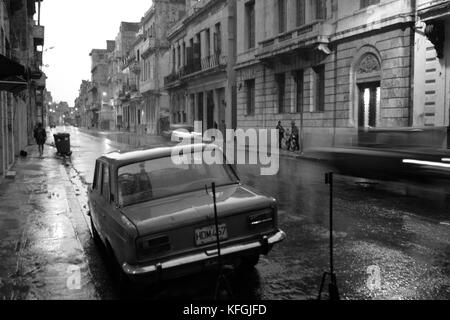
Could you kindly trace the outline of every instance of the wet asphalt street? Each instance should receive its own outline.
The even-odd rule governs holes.
[[[341,299],[450,299],[450,232],[449,199],[439,192],[429,192],[426,187],[387,183],[370,183],[348,177],[335,176],[335,227],[335,266]],[[328,269],[328,187],[324,182],[324,174],[332,169],[322,162],[281,157],[278,176],[260,176],[258,166],[237,166],[242,182],[263,191],[276,198],[279,203],[279,225],[287,234],[287,239],[273,249],[269,255],[262,258],[254,271],[244,276],[231,273],[229,277],[235,299],[317,299],[322,273]],[[86,207],[86,185],[92,182],[95,159],[102,154],[116,149],[127,150],[137,146],[162,145],[166,142],[161,138],[156,137],[151,141],[140,141],[127,134],[92,132],[71,127],[56,128],[57,132],[70,132],[73,155],[70,159],[60,159],[73,185],[84,216],[80,221],[88,219]],[[195,276],[165,284],[156,290],[152,288],[144,289],[135,294],[138,298],[161,299],[183,298],[192,299],[211,299],[214,290],[215,278],[213,274]],[[114,286],[105,263],[104,253],[94,245],[90,238],[81,237],[80,241],[86,253],[87,262],[98,297],[102,299],[120,298]],[[77,229],[88,229],[87,223],[78,223]]]

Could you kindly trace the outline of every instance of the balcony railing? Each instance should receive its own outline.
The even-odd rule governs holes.
[[[219,54],[214,54],[201,60],[201,70],[207,70],[213,68],[227,65],[227,61],[226,57]]]
[[[38,67],[41,67],[43,63],[43,52],[41,51],[36,51],[35,54],[35,62]]]
[[[211,71],[217,69],[221,69],[227,66],[227,57],[222,55],[218,53],[201,59],[196,59],[191,63],[185,66],[179,68],[177,71],[173,71],[169,76],[165,77],[164,82],[165,86],[169,85],[178,81],[183,78],[187,77],[193,74],[202,72],[207,71]]]
[[[261,59],[270,58],[286,52],[287,51],[292,51],[301,48],[308,48],[321,43],[328,43],[333,31],[332,29],[332,25],[323,20],[319,20],[312,23],[281,34],[275,37],[263,41],[259,43],[259,47],[257,51],[257,57]]]

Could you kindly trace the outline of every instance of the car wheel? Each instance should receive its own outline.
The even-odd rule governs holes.
[[[90,220],[92,232],[92,236],[94,241],[94,243],[99,244],[101,244],[101,239],[98,233],[98,232],[95,227],[91,216]]]
[[[121,298],[127,298],[132,292],[132,285],[130,281],[123,271],[118,261],[110,244],[107,242],[106,248],[108,260],[111,268],[113,280],[118,290],[119,294]]]
[[[253,270],[256,265],[258,264],[260,256],[259,254],[254,254],[254,255],[243,257],[240,265],[239,268],[242,271],[249,271]]]

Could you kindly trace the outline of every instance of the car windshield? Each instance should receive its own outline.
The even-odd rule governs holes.
[[[206,186],[210,187],[211,183],[215,182],[217,186],[223,186],[237,183],[238,179],[229,165],[225,164],[194,164],[193,160],[188,163],[192,164],[175,164],[170,157],[166,157],[135,163],[118,168],[118,184],[119,204],[122,206],[127,206],[147,201],[202,189]]]

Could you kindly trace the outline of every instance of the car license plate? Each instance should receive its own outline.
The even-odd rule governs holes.
[[[216,227],[217,226],[214,225],[210,226],[198,229],[195,230],[195,241],[197,246],[212,243],[217,241],[216,232]],[[226,224],[220,224],[219,227],[219,239],[222,240],[226,240],[228,237],[227,228]]]

